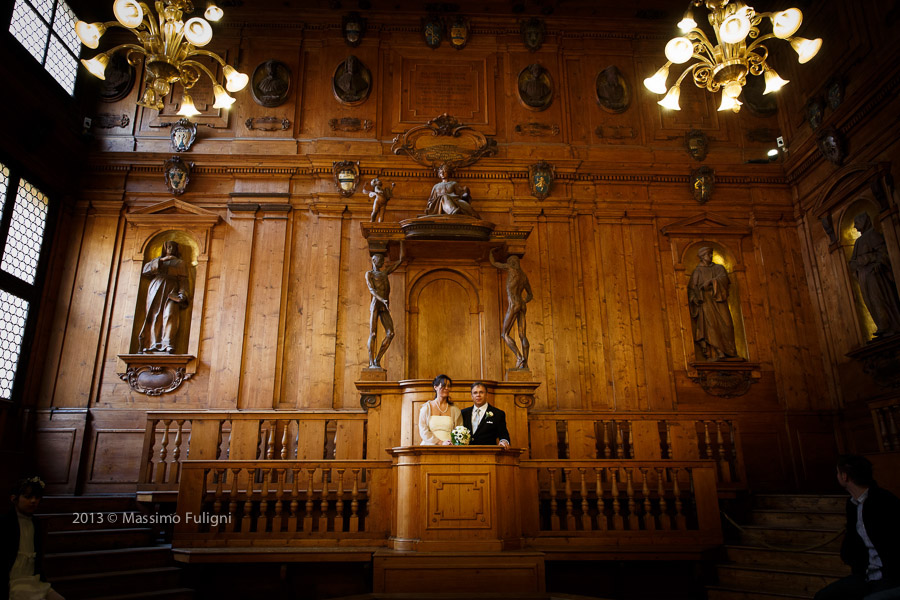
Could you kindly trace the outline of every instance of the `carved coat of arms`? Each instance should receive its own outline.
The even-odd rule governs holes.
[[[449,42],[452,47],[458,50],[460,50],[465,47],[468,41],[470,32],[469,22],[467,18],[462,16],[458,16],[453,20],[449,26]]]
[[[360,173],[359,162],[347,161],[337,161],[333,163],[333,171],[334,181],[338,191],[342,196],[347,197],[351,196],[356,190],[359,184],[360,178]]]
[[[521,22],[521,31],[524,45],[529,51],[534,52],[540,49],[544,40],[545,30],[545,26],[543,21],[537,18],[532,18]]]
[[[428,47],[435,49],[439,47],[443,39],[444,29],[442,21],[437,17],[432,16],[423,20],[422,27],[422,31],[425,42]]]
[[[546,162],[543,161],[529,166],[529,183],[532,195],[537,199],[542,200],[549,196],[554,178],[555,173],[553,166]]]
[[[344,16],[342,20],[342,31],[345,42],[351,47],[357,47],[361,42],[366,30],[367,21],[355,12],[353,12],[348,15]]]
[[[700,204],[705,204],[711,197],[715,182],[715,174],[713,169],[707,166],[703,166],[691,172],[689,181],[693,198]]]
[[[185,192],[190,179],[190,174],[193,163],[185,162],[180,156],[174,156],[164,162],[164,171],[167,188],[175,195],[180,195]]]
[[[197,125],[186,119],[182,118],[173,124],[170,135],[172,145],[174,152],[184,152],[189,151],[196,138],[197,132]]]

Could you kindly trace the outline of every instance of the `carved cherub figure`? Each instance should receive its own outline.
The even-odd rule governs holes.
[[[376,177],[369,182],[373,189],[369,191],[367,187],[362,188],[364,193],[368,192],[369,197],[373,199],[373,207],[370,220],[372,222],[383,222],[387,203],[392,197],[395,183],[391,183],[390,188],[384,188],[380,179]]]

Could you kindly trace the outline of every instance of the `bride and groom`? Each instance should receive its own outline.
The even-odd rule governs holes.
[[[452,382],[448,376],[442,374],[436,377],[433,382],[435,398],[424,404],[420,410],[418,426],[423,445],[451,445],[451,431],[458,426],[464,426],[472,433],[470,445],[497,445],[508,449],[510,445],[505,412],[487,403],[487,388],[482,382],[474,382],[470,388],[473,406],[461,410],[450,400],[450,386]]]

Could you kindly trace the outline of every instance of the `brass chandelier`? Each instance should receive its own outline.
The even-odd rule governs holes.
[[[786,40],[798,54],[799,63],[804,64],[816,55],[822,44],[822,39],[810,40],[793,36],[802,23],[802,13],[797,7],[778,12],[758,13],[741,1],[717,0],[691,0],[691,4],[678,26],[684,35],[672,39],[666,44],[665,53],[668,62],[651,77],[644,80],[644,84],[651,92],[667,95],[657,103],[672,110],[679,110],[680,85],[688,73],[692,73],[695,85],[712,93],[723,91],[719,111],[731,109],[735,113],[739,112],[742,104],[738,99],[749,75],[765,77],[765,95],[776,91],[789,82],[781,78],[767,62],[768,50],[762,43],[774,38]],[[699,28],[693,17],[693,9],[705,5],[709,12],[708,19],[715,35],[716,44]],[[668,88],[666,82],[671,64],[684,64],[693,58],[698,60],[686,68],[672,87]],[[760,26],[766,18],[771,22],[773,32],[760,35]]]
[[[82,62],[89,72],[101,79],[105,79],[105,70],[113,54],[124,50],[129,64],[135,67],[142,57],[145,62],[145,90],[137,105],[161,111],[164,106],[163,99],[170,93],[173,83],[181,83],[184,90],[179,115],[191,117],[200,113],[195,107],[189,91],[204,73],[212,82],[215,99],[214,108],[228,109],[236,100],[226,92],[236,92],[245,88],[249,80],[247,75],[239,72],[216,54],[199,48],[208,44],[212,38],[212,30],[208,20],[217,21],[222,17],[222,10],[213,3],[209,3],[203,18],[197,17],[182,21],[183,13],[193,13],[194,8],[191,0],[157,0],[155,4],[156,16],[152,14],[147,4],[136,0],[114,0],[113,9],[117,21],[90,23],[79,21],[75,24],[76,34],[85,46],[96,50],[100,38],[109,27],[124,27],[135,35],[140,44],[122,44]],[[226,84],[223,88],[208,67],[194,59],[200,56],[210,57],[222,66]]]

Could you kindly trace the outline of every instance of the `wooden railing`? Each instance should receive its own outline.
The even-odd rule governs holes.
[[[393,505],[390,461],[301,461],[262,460],[258,461],[183,461],[173,543],[179,547],[235,545],[258,545],[263,539],[268,546],[374,546],[385,545],[390,532],[390,517]]]
[[[138,488],[138,492],[174,491],[178,489],[183,460],[364,460],[366,456],[366,415],[365,411],[326,412],[241,411],[148,411]]]
[[[557,547],[572,544],[584,546],[617,546],[627,539],[629,544],[687,543],[699,547],[722,543],[716,483],[716,464],[712,461],[644,461],[626,462],[614,460],[526,460],[521,465],[522,502],[530,497],[534,509],[530,517],[525,516],[525,538],[535,547]]]
[[[675,413],[654,413],[630,415],[590,412],[569,413],[533,413],[529,415],[530,457],[536,459],[694,460],[703,459],[715,461],[717,480],[723,488],[740,488],[746,485],[739,433],[735,415]]]
[[[900,451],[900,424],[900,402],[895,399],[891,399],[867,403],[871,413],[880,451]]]

